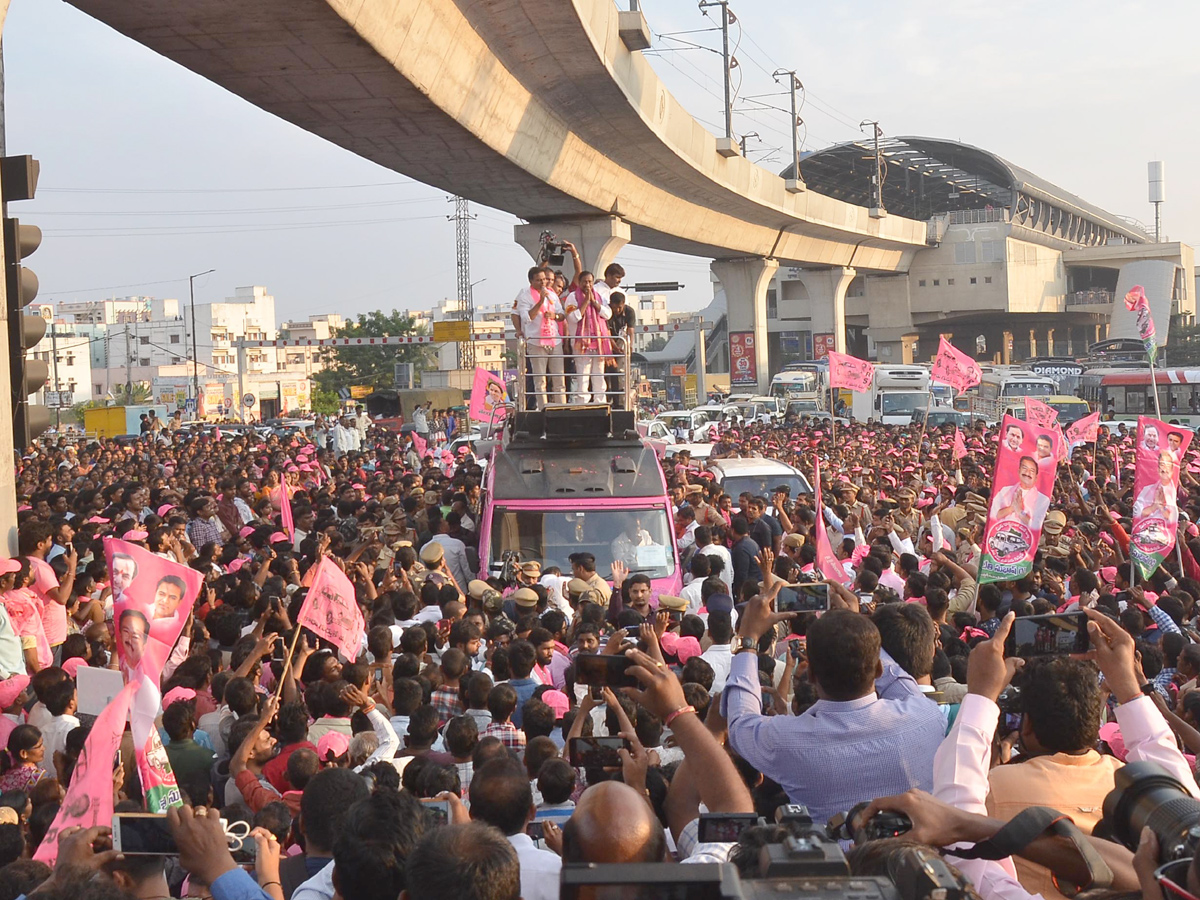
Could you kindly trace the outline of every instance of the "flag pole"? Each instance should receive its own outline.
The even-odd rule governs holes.
[[[921,430],[917,448],[918,455],[923,445],[923,440],[927,430],[927,426],[929,415],[930,407],[933,401],[932,383],[931,379],[927,397],[927,402]],[[882,410],[881,412],[881,421],[882,419]]]
[[[289,669],[303,628],[298,623],[295,627],[295,632],[283,664],[274,696],[278,700],[281,696],[287,673]]]
[[[830,408],[831,438],[832,446],[836,448],[836,407],[834,389],[832,382],[832,377],[829,381],[830,403]]]

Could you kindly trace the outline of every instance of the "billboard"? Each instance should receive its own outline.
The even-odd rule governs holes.
[[[730,344],[730,374],[731,386],[757,386],[758,380],[756,356],[755,337],[753,332],[730,332],[729,336]]]

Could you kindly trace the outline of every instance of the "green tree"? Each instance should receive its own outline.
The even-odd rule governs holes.
[[[324,348],[321,355],[326,368],[312,376],[318,392],[336,393],[339,389],[355,385],[367,385],[376,389],[392,387],[394,377],[394,364],[398,362],[412,363],[416,372],[433,368],[435,357],[432,347],[427,344],[416,345],[344,347]],[[350,337],[415,336],[427,334],[427,330],[418,328],[414,318],[396,310],[387,313],[377,310],[360,315],[337,331],[335,337]]]
[[[1169,344],[1165,348],[1166,356],[1171,367],[1192,367],[1200,365],[1200,324],[1183,325],[1171,324]]]
[[[656,352],[664,350],[668,342],[666,337],[662,335],[656,335],[647,342],[645,349],[648,352]]]
[[[333,392],[315,388],[312,393],[311,401],[312,411],[316,413],[327,415],[334,415],[338,413],[340,409],[340,404],[338,396]]]

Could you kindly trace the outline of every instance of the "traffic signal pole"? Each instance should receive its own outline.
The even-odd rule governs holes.
[[[17,529],[16,475],[17,450],[11,425],[13,418],[13,387],[11,377],[9,328],[10,314],[7,285],[4,281],[7,270],[6,260],[0,255],[0,303],[4,303],[4,315],[0,317],[0,549],[6,557],[18,556]],[[0,240],[0,254],[7,253],[4,242]],[[13,469],[7,465],[11,460]]]

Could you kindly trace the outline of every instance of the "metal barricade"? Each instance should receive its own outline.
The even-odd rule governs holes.
[[[585,375],[565,372],[551,373],[550,368],[556,360],[563,369],[567,360],[600,360],[600,353],[562,353],[563,342],[559,341],[547,357],[546,373],[542,376],[535,373],[532,363],[533,357],[527,352],[527,343],[540,345],[537,338],[530,339],[518,337],[517,409],[526,411],[542,408],[547,405],[593,403],[596,392],[592,391],[590,382],[596,373]],[[607,358],[615,359],[617,370],[603,370],[605,381],[604,400],[612,407],[614,400],[621,400],[623,409],[633,409],[633,394],[630,382],[631,362],[631,339],[625,336],[611,336],[612,351]],[[616,378],[616,390],[609,390],[609,377]],[[539,389],[537,381],[545,378],[544,388]],[[569,345],[577,338],[567,338]],[[532,379],[533,389],[528,388]]]

